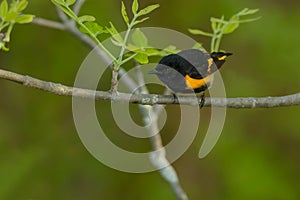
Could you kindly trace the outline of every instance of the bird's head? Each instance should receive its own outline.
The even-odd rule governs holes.
[[[211,58],[213,58],[213,60],[216,65],[218,69],[223,65],[225,61],[228,56],[232,55],[232,53],[218,52],[213,52],[209,55],[211,55]]]

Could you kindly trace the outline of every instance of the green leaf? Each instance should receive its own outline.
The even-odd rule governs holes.
[[[138,15],[140,16],[148,14],[156,9],[161,5],[157,4],[153,4],[155,5],[151,5],[139,11]]]
[[[224,25],[222,30],[223,34],[227,34],[231,33],[238,28],[239,24],[239,17],[235,15],[236,16],[232,16],[230,20],[227,24]]]
[[[142,48],[145,47],[149,46],[148,45],[148,40],[144,33],[138,28],[137,28],[132,35],[132,40],[135,45]]]
[[[5,19],[8,12],[8,5],[7,0],[3,0],[0,6],[0,18]]]
[[[28,5],[28,1],[26,0],[22,0],[22,1],[17,3],[16,8],[17,11],[20,12],[26,9],[27,5]]]
[[[79,22],[83,23],[84,22],[91,22],[96,20],[95,17],[89,15],[86,15],[78,17]]]
[[[202,35],[206,36],[213,37],[213,34],[206,32],[203,31],[198,29],[188,29],[189,32],[195,35]]]
[[[65,6],[69,6],[74,4],[76,1],[77,0],[65,0]]]
[[[134,25],[136,25],[145,21],[149,19],[149,17],[145,17],[147,18],[144,18],[140,20],[136,20],[133,24]]]
[[[192,48],[193,49],[198,49],[203,51],[204,48],[203,47],[201,43],[196,42]]]
[[[135,45],[129,44],[126,46],[126,50],[127,49],[132,52],[147,54],[145,55],[150,56],[155,56],[160,55],[159,52],[160,54],[160,50],[157,49],[152,47],[149,47],[142,49],[139,47]]]
[[[212,22],[224,24],[227,24],[228,22],[229,21],[225,21],[222,17],[222,19],[211,17],[210,20]]]
[[[107,30],[112,34],[118,34],[118,32],[116,28],[115,27],[112,22],[109,22],[109,23],[111,27],[110,28],[106,27]]]
[[[262,17],[257,17],[255,18],[247,19],[243,20],[239,20],[239,23],[244,23],[256,21]]]
[[[134,58],[135,60],[141,64],[145,64],[149,63],[149,60],[147,55],[142,53],[138,53]]]
[[[6,21],[11,22],[9,21],[14,21],[18,15],[19,13],[15,11],[9,11],[6,16]]]
[[[211,27],[214,33],[217,29],[217,22],[213,21],[211,21]]]
[[[94,36],[96,36],[102,33],[109,33],[105,30],[104,29],[104,28],[97,23],[96,22],[86,21],[88,22],[84,22],[84,24],[88,30],[92,32]],[[84,33],[89,33],[82,27],[80,27],[80,31]]]
[[[56,5],[60,5],[64,6],[65,5],[65,1],[63,0],[51,0],[53,4],[54,3]]]
[[[143,50],[142,50],[138,47],[135,45],[129,43],[126,47],[126,49],[132,52],[143,52]]]
[[[109,22],[111,27],[106,27],[106,29],[116,41],[123,44],[124,42],[123,38],[121,36],[115,27],[112,22]]]
[[[246,8],[244,9],[238,13],[236,14],[239,16],[245,15],[249,15],[257,13],[259,10],[260,9],[250,9]]]
[[[144,49],[144,53],[149,56],[155,56],[159,55],[160,50],[159,50],[155,48],[150,48],[146,47],[148,48]]]
[[[73,19],[74,19],[74,20],[78,18],[76,14],[69,8],[63,5],[56,4],[57,7],[58,5],[59,9],[60,9],[67,15]]]
[[[27,14],[25,15],[21,15],[17,17],[16,16],[15,22],[21,24],[29,23],[32,22],[32,21],[34,17],[34,15],[31,15]]]
[[[111,37],[111,42],[116,46],[122,47],[124,45],[118,42],[112,38]]]
[[[167,46],[166,49],[165,47],[161,53],[166,52],[164,53],[170,54],[171,53],[175,54],[181,51],[177,49],[176,46],[172,45]]]
[[[134,0],[132,6],[132,13],[135,15],[137,12],[139,5],[138,4],[138,0]]]
[[[17,1],[13,1],[10,3],[9,10],[10,11],[17,11],[17,7],[19,2]]]
[[[126,8],[123,1],[122,0],[121,12],[124,20],[127,25],[129,24],[129,20],[126,10]]]
[[[223,29],[223,34],[227,34],[231,33],[237,29],[239,25],[239,23],[229,23],[229,24],[224,26]]]

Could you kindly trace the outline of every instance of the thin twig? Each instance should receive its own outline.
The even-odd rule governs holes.
[[[151,126],[149,126],[148,130],[151,135],[154,135],[151,138],[152,149],[154,150],[152,154],[151,155],[150,159],[153,165],[160,169],[159,171],[161,175],[170,185],[178,200],[188,200],[188,198],[185,192],[182,188],[179,181],[178,176],[175,170],[169,162],[166,157],[166,153],[162,143],[161,135],[159,134],[158,121],[158,117],[155,113],[152,106],[143,106],[145,110],[148,110],[149,112],[148,116],[152,118],[150,119],[151,123]],[[161,166],[166,166],[168,167],[161,168]],[[146,116],[148,115],[143,115]]]
[[[178,96],[178,99],[174,99],[173,95],[142,94],[119,93],[113,99],[110,92],[100,91],[95,92],[94,90],[85,89],[81,88],[75,88],[67,86],[57,83],[49,82],[27,76],[4,70],[0,70],[0,79],[4,79],[19,83],[24,85],[28,87],[39,89],[45,91],[58,95],[67,96],[72,96],[84,98],[92,98],[98,100],[132,103],[145,105],[166,104],[174,104],[191,105],[195,105],[194,97],[188,96]],[[275,97],[266,97],[256,98],[252,97],[234,98],[206,98],[205,105],[203,105],[207,107],[212,106],[218,107],[239,108],[268,108],[288,106],[295,106],[300,105],[300,93],[295,93],[295,94],[283,96]],[[200,98],[198,102],[199,104],[201,99]]]
[[[85,98],[89,96],[93,96],[93,91],[70,87],[55,83],[43,81],[41,80],[7,71],[0,70],[0,78],[6,79],[25,85],[25,86],[39,89],[59,95],[75,96],[78,95]],[[155,159],[151,159],[153,165],[158,166],[164,165],[165,166],[169,166],[159,170],[162,176],[171,186],[176,196],[180,200],[188,200],[187,196],[180,185],[175,169],[171,165],[166,158],[165,153],[161,154],[160,151],[153,151],[158,152],[153,155]],[[63,23],[63,24],[40,18],[36,18],[33,22],[35,24],[61,30],[67,30],[86,44],[92,48],[94,48],[98,45],[93,40],[80,32],[77,28],[74,20],[70,20],[61,10],[57,9],[58,14]],[[140,105],[141,111],[150,113],[143,113],[144,121],[151,121],[151,125],[148,131],[152,135],[151,142],[154,150],[158,150],[162,149],[165,151],[163,146],[161,137],[158,130],[158,121],[157,121],[159,113],[154,110],[152,106]],[[121,96],[116,95],[117,91],[119,73],[122,77],[123,81],[131,91],[135,90],[137,86],[131,78],[127,76],[126,71],[120,67],[118,70],[113,69],[111,92],[97,92],[97,94],[104,97],[113,100]],[[111,64],[111,60],[100,48],[96,48],[97,53],[107,64]],[[148,93],[148,91],[144,84],[143,74],[138,69],[138,79],[139,83],[142,87],[142,92]],[[85,0],[78,0],[73,8],[74,13],[78,14]],[[131,99],[129,94],[124,94],[128,97],[123,99]],[[143,100],[147,102],[148,98]],[[150,117],[152,119],[145,119]]]
[[[57,12],[60,18],[65,26],[67,31],[68,31],[89,47],[93,49],[94,49],[98,56],[102,58],[105,63],[110,66],[111,66],[112,61],[106,53],[97,46],[96,42],[91,39],[91,38],[79,31],[75,24],[71,23],[65,14],[59,9],[57,9]],[[132,91],[136,89],[137,87],[136,83],[129,77],[124,69],[120,67],[118,73],[119,77],[127,87]],[[121,78],[122,76],[122,80]]]
[[[68,17],[60,8],[56,7],[56,9],[58,16],[64,24],[68,23],[70,21]]]
[[[174,169],[163,154],[158,153],[155,155],[157,159],[151,159],[152,163],[156,166],[162,165],[166,162],[168,167],[161,169],[160,172],[162,176],[171,186],[177,198],[182,200],[186,200],[187,196],[181,187],[178,180],[177,175]],[[74,93],[74,88],[66,87],[60,84],[40,82],[39,81],[28,76],[23,77],[16,74],[13,74],[8,72],[8,76],[4,76],[10,80],[21,83],[27,86],[43,89],[39,86],[44,85],[44,90],[49,92],[53,91],[57,94],[61,95]],[[151,111],[151,116],[152,116],[150,120],[152,124],[149,130],[150,135],[154,135],[151,138],[151,142],[154,150],[163,149],[162,139],[158,131],[158,121],[157,121],[159,113],[155,112],[153,108],[148,106]],[[59,15],[61,19],[64,23],[63,27],[76,36],[82,41],[92,48],[96,47],[96,43],[91,39],[82,33],[75,27],[75,23],[71,23],[66,16],[62,11],[58,10]],[[119,73],[124,75],[123,80],[131,91],[135,90],[137,86],[132,79],[128,77],[123,68],[119,68]],[[118,81],[118,73],[115,73],[113,68],[113,74],[111,92],[111,98],[114,98],[118,95],[115,95]],[[148,91],[144,84],[144,80],[143,75],[140,70],[137,70],[137,76],[138,82],[142,89],[142,93],[148,93]],[[112,61],[104,53],[100,48],[96,48],[97,53],[101,58],[106,59],[106,64]],[[78,13],[80,8],[84,1],[77,1],[77,3],[74,7],[74,12]],[[141,111],[146,112],[147,110],[147,106],[140,105]],[[144,117],[147,122],[149,115],[148,113],[144,113]],[[39,82],[39,84],[29,83],[33,81],[35,82]],[[162,104],[158,106],[163,107]],[[46,25],[44,24],[37,24],[40,25]],[[44,23],[46,21],[41,21]],[[155,121],[154,119],[155,114]]]
[[[64,24],[54,21],[42,18],[39,18],[37,17],[33,19],[32,23],[38,25],[50,28],[61,30],[66,30],[66,28]]]
[[[77,0],[73,8],[74,13],[77,15],[78,15],[82,7],[85,2],[85,0]]]
[[[169,162],[166,157],[165,150],[162,141],[158,126],[158,121],[159,113],[157,113],[153,106],[145,105],[139,105],[141,111],[143,115],[143,120],[145,124],[148,128],[148,131],[150,135],[150,139],[152,146],[153,152],[150,158],[152,164],[160,169],[159,171],[161,175],[170,185],[174,193],[179,200],[186,200],[188,199],[186,194],[182,188],[179,181],[178,176],[175,170]],[[145,87],[144,75],[141,71],[140,66],[135,68],[135,74],[138,81],[138,84],[140,87],[139,93],[149,94],[149,92],[146,86]],[[159,166],[168,166],[163,168]],[[151,126],[147,126],[149,122]]]
[[[82,7],[85,2],[85,0],[77,0],[73,7],[73,9],[72,9],[75,14],[78,15]],[[76,26],[76,22],[74,20],[70,20],[69,22],[72,26]]]
[[[110,92],[114,95],[118,94],[117,93],[119,81],[118,78],[119,74],[118,69],[117,69],[113,67],[112,72],[111,87]]]

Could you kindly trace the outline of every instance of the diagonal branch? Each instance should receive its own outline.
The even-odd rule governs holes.
[[[70,21],[64,13],[59,9],[57,9],[57,12],[65,27],[68,32],[69,32],[76,37],[85,44],[92,49],[94,49],[99,56],[100,57],[105,61],[105,63],[111,66],[112,61],[104,51],[97,47],[97,45],[94,40],[89,37],[85,34],[84,34],[79,30],[78,29],[75,24],[74,21]],[[124,69],[120,67],[118,73],[119,76],[122,77],[123,83],[132,91],[136,89],[137,87],[136,83],[129,77]]]
[[[75,95],[77,91],[78,94],[82,93],[93,98],[94,91],[84,91],[80,89],[76,89],[65,86],[58,84],[48,82],[44,82],[37,79],[32,78],[28,76],[24,76],[8,72],[10,76],[6,76],[6,78],[13,77],[11,80],[25,85],[30,87],[34,87],[40,89],[60,95],[71,95]],[[154,166],[169,166],[159,170],[161,175],[171,186],[177,198],[181,200],[188,200],[187,196],[181,186],[175,169],[171,166],[169,162],[166,158],[165,153],[161,153],[161,151],[157,153],[150,158]],[[143,115],[145,121],[151,121],[151,125],[148,131],[150,135],[154,135],[151,138],[151,142],[154,150],[162,149],[164,151],[161,137],[158,131],[158,123],[157,121],[160,111],[156,109],[151,106],[144,106],[140,105],[141,111]],[[92,39],[83,34],[78,30],[74,21],[70,21],[67,17],[61,10],[57,10],[61,20],[62,20],[64,29],[67,30],[86,44],[90,47],[96,50],[96,53],[108,64],[112,62],[107,55],[99,48],[95,48],[97,45]],[[117,72],[116,72],[112,66],[113,71],[112,86],[112,90],[108,93],[102,94],[108,99],[114,100],[120,96],[113,90],[116,90],[118,82],[118,75],[122,76],[122,79],[126,86],[132,91],[138,88],[137,84],[127,75],[125,70],[120,67]],[[139,69],[137,72],[137,77],[139,85],[143,85],[142,89],[139,93],[148,93],[147,89],[144,85],[144,79],[143,75]],[[42,25],[54,28],[60,29],[60,27],[55,25],[60,23],[50,23],[51,21],[44,20],[40,20],[41,23],[38,25]],[[78,0],[73,9],[75,13],[78,13],[85,0]],[[152,115],[150,120],[147,119],[148,115],[147,110]],[[156,107],[162,110],[163,106],[158,104]],[[127,95],[126,99],[130,100],[130,95]],[[148,102],[149,97],[142,101]],[[100,92],[97,92],[96,95],[97,96]]]
[[[74,13],[77,15],[78,15],[81,9],[81,8],[85,2],[85,0],[77,0],[73,8]]]
[[[92,39],[83,34],[78,30],[74,21],[70,21],[62,11],[58,9],[57,11],[59,16],[63,23],[63,24],[47,20],[41,18],[35,21],[36,24],[62,30],[67,30],[78,38],[90,47],[96,50],[96,53],[108,64],[112,62],[107,55],[99,48],[95,48],[97,45]],[[54,83],[46,82],[27,76],[18,75],[11,72],[7,72],[8,76],[4,76],[9,80],[17,82],[29,87],[33,87],[60,95],[75,95],[77,90],[80,94],[80,90],[84,94],[93,94],[93,91],[89,92],[76,89]],[[153,155],[151,160],[154,166],[160,166],[167,163],[166,167],[160,170],[159,170],[162,176],[171,186],[177,198],[181,200],[188,200],[187,196],[181,186],[175,170],[166,158],[165,154],[158,152],[157,154]],[[164,150],[161,137],[158,131],[158,122],[157,120],[160,112],[154,109],[152,106],[140,105],[140,109],[143,114],[144,121],[151,121],[151,125],[148,131],[150,135],[154,135],[151,138],[151,142],[154,150],[162,149]],[[103,94],[108,97],[107,98],[112,100],[118,97],[117,93],[118,77],[120,75],[123,81],[130,90],[133,91],[139,86],[127,75],[125,70],[121,67],[117,70],[112,67],[113,73],[111,92]],[[137,77],[139,85],[143,85],[142,89],[139,93],[148,93],[147,89],[144,85],[144,77],[139,69],[137,72]],[[78,14],[82,5],[84,4],[85,0],[78,0],[73,8],[74,12]],[[147,112],[151,113],[152,119],[147,119],[149,116]],[[159,109],[164,107],[162,105],[158,105]],[[127,95],[127,99],[130,100],[130,96]]]
[[[66,30],[66,29],[65,25],[59,22],[54,21],[42,18],[37,17],[33,19],[32,23],[37,25],[46,27],[60,30]]]
[[[177,198],[181,200],[187,200],[188,198],[185,192],[181,186],[179,180],[178,176],[174,168],[169,162],[166,157],[166,153],[163,145],[161,136],[159,132],[158,122],[158,118],[159,114],[155,108],[157,107],[146,105],[139,105],[140,110],[143,115],[143,120],[146,126],[150,121],[150,126],[148,126],[148,131],[151,136],[150,140],[152,145],[153,152],[150,158],[153,165],[160,169],[159,171],[161,175],[170,185]],[[145,84],[144,75],[141,71],[139,66],[135,70],[139,86],[141,87],[138,93],[144,93],[148,94],[149,92]],[[168,167],[161,168],[161,166],[166,166]],[[157,105],[162,108],[162,105]]]
[[[90,89],[76,88],[67,86],[57,83],[49,82],[34,78],[29,76],[23,75],[8,71],[4,70],[0,70],[0,79],[4,79],[12,81],[24,85],[24,86],[38,89],[52,93],[57,95],[68,96],[74,96],[84,98],[95,98],[95,100],[99,100],[119,102],[123,102],[146,105],[165,104],[179,104],[179,100],[174,98],[172,95],[143,94],[119,93],[113,97],[110,92],[89,90]],[[205,107],[213,106],[219,107],[240,108],[268,108],[288,106],[295,106],[300,105],[300,93],[290,95],[275,97],[266,97],[256,98],[252,97],[234,98],[206,98]],[[194,97],[180,96],[180,104],[185,105],[195,105],[194,101]]]

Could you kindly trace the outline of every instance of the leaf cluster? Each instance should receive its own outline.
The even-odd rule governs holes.
[[[123,1],[121,5],[121,13],[124,21],[127,26],[127,30],[123,39],[111,22],[110,23],[110,28],[106,27],[106,30],[111,34],[112,38],[112,43],[116,45],[121,47],[121,50],[119,58],[122,58],[124,53],[125,49],[129,50],[131,53],[127,54],[127,58],[122,61],[120,60],[119,64],[123,64],[129,60],[133,59],[142,64],[148,63],[148,56],[153,55],[158,55],[159,50],[149,46],[147,37],[145,35],[140,29],[136,29],[131,35],[131,39],[133,42],[133,44],[128,44],[129,35],[133,27],[149,19],[149,17],[145,17],[145,15],[149,14],[159,7],[159,4],[150,5],[144,8],[139,10],[139,4],[137,0],[133,0],[131,8],[132,15],[133,15],[132,19],[129,19],[127,10]]]
[[[121,14],[125,23],[127,26],[127,30],[125,31],[125,35],[121,35],[119,30],[118,30],[111,21],[108,26],[102,26],[96,22],[96,17],[89,15],[77,16],[71,8],[72,5],[76,3],[76,0],[50,0],[72,19],[77,22],[81,31],[87,34],[96,41],[100,48],[102,48],[114,62],[114,67],[117,69],[123,64],[133,59],[142,64],[147,64],[149,61],[149,56],[164,56],[171,53],[177,53],[178,51],[175,46],[171,45],[162,50],[152,47],[149,43],[147,36],[138,28],[133,31],[131,30],[136,26],[150,18],[146,16],[159,7],[159,4],[150,5],[140,10],[138,0],[132,0],[131,13],[129,13],[123,1],[121,3]],[[189,29],[189,32],[193,34],[207,36],[212,38],[211,43],[211,52],[219,50],[221,40],[224,34],[230,34],[238,28],[240,24],[257,20],[259,18],[245,18],[248,16],[256,13],[259,9],[251,9],[245,8],[232,16],[226,21],[223,15],[221,18],[216,18],[212,17],[210,20],[211,22],[212,33],[207,32],[197,29]],[[112,43],[120,48],[120,55],[116,58],[103,46],[101,41],[98,38],[99,34],[110,34]],[[200,43],[197,43],[193,48],[203,49]],[[125,50],[129,51],[124,57]],[[128,15],[131,14],[132,18]]]
[[[125,45],[125,48],[132,53],[127,54],[128,58],[132,58],[139,63],[144,64],[148,64],[150,56],[164,56],[171,53],[177,53],[176,47],[171,45],[162,50],[153,47],[149,44],[147,36],[138,28],[136,28],[131,35],[131,39],[132,43],[127,44],[122,41],[113,41],[114,44],[120,46]],[[159,4],[150,5],[143,9],[139,10],[139,5],[137,0],[134,0],[132,4],[131,10],[133,15],[133,19],[129,20],[125,5],[122,1],[121,12],[122,16],[128,28],[128,30],[132,29],[134,25],[140,24],[150,18],[144,16],[150,13],[159,7]],[[141,20],[140,17],[144,17]]]
[[[151,5],[145,8],[139,10],[139,5],[137,0],[133,0],[131,10],[133,15],[133,19],[129,19],[127,11],[124,2],[122,2],[121,7],[121,13],[124,20],[127,26],[127,30],[124,37],[119,34],[119,32],[112,22],[109,22],[109,26],[102,26],[96,22],[96,18],[94,16],[88,15],[81,16],[77,16],[71,8],[72,5],[76,3],[76,0],[52,0],[52,2],[62,10],[66,14],[75,21],[76,21],[80,28],[81,32],[88,34],[99,46],[101,48],[107,53],[114,62],[114,66],[118,68],[118,67],[136,56],[139,57],[138,52],[123,60],[123,54],[128,47],[127,43],[130,32],[134,26],[143,22],[150,17],[143,17],[150,13],[160,6],[157,4]],[[102,44],[98,37],[99,35],[104,33],[112,35],[112,42],[117,46],[121,47],[120,52],[118,59],[113,56]],[[138,38],[135,41],[139,39],[144,36],[138,33],[133,36]]]
[[[0,5],[0,49],[6,51],[10,50],[6,47],[6,43],[10,42],[10,37],[13,27],[16,23],[21,24],[29,23],[33,20],[34,16],[35,15],[28,14],[24,14],[22,13],[26,8],[28,4],[28,0],[15,0],[8,4],[7,0],[3,0]]]
[[[211,23],[212,33],[207,32],[197,29],[189,29],[189,32],[196,35],[200,35],[207,36],[212,38],[211,47],[211,52],[218,51],[219,51],[220,43],[222,38],[224,34],[229,34],[236,30],[242,22],[243,23],[250,22],[258,20],[260,17],[251,18],[245,19],[246,16],[254,14],[258,12],[258,9],[252,9],[244,8],[244,9],[240,11],[232,16],[231,16],[229,20],[225,20],[224,15],[220,18],[216,18],[212,17],[210,19]]]
[[[158,49],[150,45],[146,36],[139,28],[135,29],[131,36],[131,42],[133,43],[130,43],[125,47],[131,52],[127,55],[131,55],[135,53],[134,60],[141,64],[145,64],[149,63],[149,57],[154,56],[165,56],[172,53],[178,53],[179,51],[175,46],[171,45],[170,45],[163,49]]]

